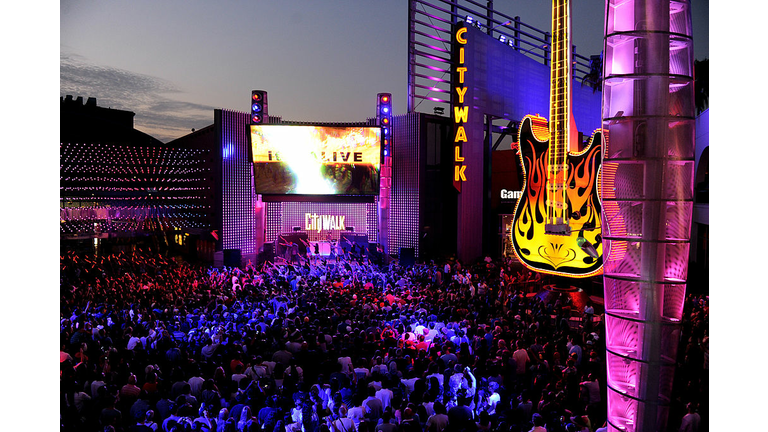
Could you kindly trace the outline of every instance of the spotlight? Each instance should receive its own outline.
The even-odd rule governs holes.
[[[268,117],[267,92],[262,90],[252,90],[251,111],[251,124],[258,124],[267,123]]]
[[[507,42],[506,41],[506,36],[504,35],[500,35],[499,37],[499,41],[503,43]]]
[[[381,127],[381,131],[383,139],[383,155],[387,157],[390,153],[389,130],[391,126],[392,116],[392,111],[391,94],[387,93],[379,93],[377,100],[377,116],[378,122]]]

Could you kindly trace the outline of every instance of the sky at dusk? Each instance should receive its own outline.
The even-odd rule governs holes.
[[[375,97],[378,92],[392,92],[396,114],[405,113],[407,84],[407,0],[323,0],[247,1],[63,0],[60,4],[60,94],[96,98],[98,105],[136,112],[135,127],[165,142],[212,123],[214,108],[248,111],[251,89],[263,89],[269,92],[270,114],[289,120],[341,122],[363,121],[375,115]],[[574,0],[572,39],[579,53],[587,57],[602,51],[604,2],[596,0]],[[496,0],[495,9],[543,30],[550,30],[550,1]],[[703,59],[709,56],[708,0],[694,0],[692,9],[696,59]]]

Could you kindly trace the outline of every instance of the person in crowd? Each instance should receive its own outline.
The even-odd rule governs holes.
[[[531,421],[533,425],[532,430],[531,428],[529,432],[547,432],[547,430],[545,426],[545,421],[543,417],[538,413],[534,413],[532,416]]]
[[[105,408],[101,412],[99,418],[99,422],[102,427],[111,426],[117,429],[117,428],[121,426],[121,420],[122,414],[119,410],[115,409],[115,403],[116,399],[112,394],[108,394],[105,399]]]
[[[339,417],[334,420],[329,417],[330,430],[333,432],[356,432],[357,430],[354,420],[347,417],[348,413],[347,406],[342,404],[339,408]]]
[[[216,432],[224,432],[227,426],[229,418],[229,413],[227,408],[222,408],[219,412],[216,421]]]
[[[133,430],[137,432],[154,432],[158,430],[158,426],[154,419],[154,411],[149,409],[141,420],[137,422],[136,426]]]
[[[425,432],[443,432],[447,428],[449,421],[445,406],[439,402],[435,402],[433,407],[434,407],[435,414],[429,417],[426,424]]]
[[[247,432],[250,430],[251,426],[256,420],[251,413],[251,409],[249,406],[245,406],[242,410],[236,426],[237,428],[237,432]]]
[[[376,397],[376,388],[372,385],[367,386],[367,393],[368,397],[363,401],[363,406],[365,407],[366,413],[365,414],[366,418],[376,424],[381,417],[383,413],[384,407],[381,399]]]
[[[696,403],[689,402],[686,406],[686,410],[687,412],[683,418],[678,432],[698,432],[700,429],[701,417],[696,411]]]

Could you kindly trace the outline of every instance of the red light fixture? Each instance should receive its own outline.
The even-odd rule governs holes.
[[[252,90],[251,111],[251,124],[262,124],[267,122],[268,118],[267,92],[262,90]]]

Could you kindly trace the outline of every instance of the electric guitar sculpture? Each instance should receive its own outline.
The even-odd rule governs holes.
[[[536,115],[529,115],[524,118],[519,129],[519,153],[523,167],[524,179],[523,193],[515,208],[512,238],[515,254],[524,265],[534,271],[572,277],[585,277],[602,273],[603,251],[600,229],[601,204],[599,200],[598,182],[601,160],[602,134],[600,130],[596,130],[584,151],[578,151],[578,136],[571,110],[572,57],[570,37],[570,0],[553,0],[551,89],[550,94],[550,121]]]

